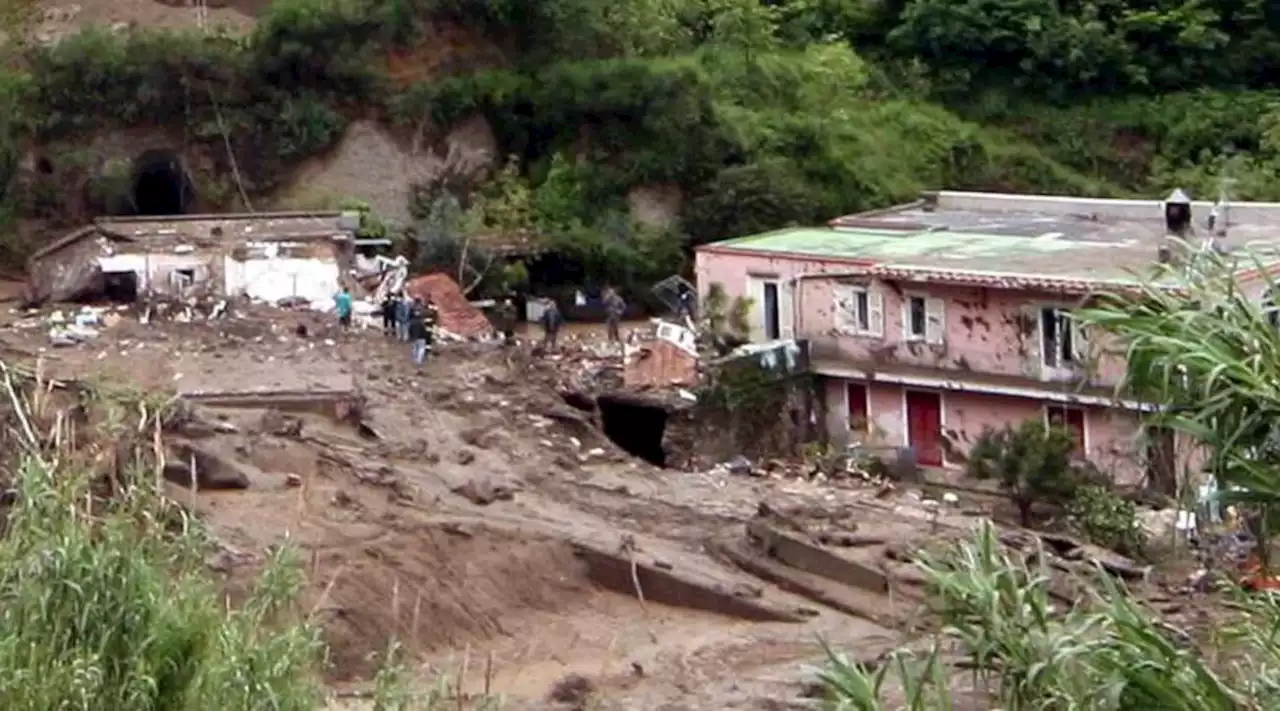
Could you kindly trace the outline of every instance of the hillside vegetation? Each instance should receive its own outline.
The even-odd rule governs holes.
[[[475,184],[424,185],[414,212],[440,230],[442,199],[454,199],[475,230],[528,230],[546,236],[588,264],[594,278],[638,283],[678,268],[678,247],[890,204],[936,187],[1109,195],[1154,194],[1178,184],[1205,195],[1229,174],[1236,198],[1275,198],[1280,157],[1280,116],[1272,89],[1279,59],[1280,6],[1255,0],[638,0],[277,0],[244,37],[87,31],[51,47],[21,48],[0,81],[0,180],[8,213],[59,219],[73,213],[68,189],[95,159],[81,152],[46,172],[22,170],[23,146],[75,144],[104,129],[160,125],[213,157],[201,188],[205,201],[238,208],[229,155],[234,157],[248,196],[267,194],[303,159],[331,149],[350,120],[369,117],[406,130],[445,126],[478,112],[488,118],[511,165],[479,202]],[[440,61],[417,82],[393,81],[389,59],[423,54],[435,25],[462,26],[498,50],[493,62]],[[626,219],[626,191],[646,183],[679,187],[683,197],[677,227],[660,232],[639,228]],[[95,170],[127,180],[127,166],[93,166]],[[88,203],[107,210],[113,197],[99,195]],[[12,259],[31,246],[7,244]]]

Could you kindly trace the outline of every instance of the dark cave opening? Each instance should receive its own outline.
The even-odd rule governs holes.
[[[149,150],[138,156],[133,163],[132,200],[136,215],[157,216],[184,214],[193,202],[194,193],[180,158],[176,153],[166,150]]]
[[[625,451],[658,467],[666,467],[666,454],[662,446],[668,414],[663,406],[618,394],[603,394],[596,399],[604,432],[607,437]]]

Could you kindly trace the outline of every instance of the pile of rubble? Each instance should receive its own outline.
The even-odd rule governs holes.
[[[114,325],[123,317],[119,313],[125,307],[107,308],[85,307],[78,311],[69,313],[62,310],[56,310],[46,315],[28,311],[25,317],[14,323],[12,327],[18,329],[37,329],[47,327],[47,335],[52,346],[57,347],[73,346],[97,338],[102,329]]]
[[[864,465],[864,460],[851,454],[841,454],[827,457],[809,457],[793,460],[775,458],[755,463],[743,456],[737,456],[714,467],[712,473],[780,480],[785,479],[803,479],[819,482],[842,483],[854,485],[887,488],[891,492],[895,484],[886,477],[870,472]]]

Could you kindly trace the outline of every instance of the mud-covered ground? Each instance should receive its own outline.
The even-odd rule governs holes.
[[[594,426],[589,415],[564,403],[556,384],[581,381],[609,361],[590,348],[588,331],[551,360],[489,344],[445,344],[421,372],[410,363],[407,348],[372,331],[341,332],[323,315],[242,305],[222,320],[142,323],[132,311],[110,315],[98,336],[73,347],[49,345],[47,314],[7,313],[0,339],[6,358],[36,359],[51,377],[95,379],[190,395],[219,427],[187,442],[225,470],[201,492],[180,492],[209,524],[226,549],[209,562],[234,590],[255,571],[265,549],[287,536],[303,549],[309,582],[307,602],[323,625],[330,648],[328,677],[338,693],[358,692],[393,637],[405,647],[425,684],[443,674],[464,679],[465,690],[503,693],[510,708],[574,708],[548,701],[557,682],[571,674],[589,679],[593,709],[776,709],[800,702],[823,656],[820,640],[870,659],[903,639],[899,624],[916,616],[919,603],[900,550],[916,541],[962,534],[973,518],[951,510],[935,517],[919,503],[919,496],[862,482],[657,469],[620,451]],[[761,521],[762,502],[768,524],[806,541],[830,541],[831,555],[888,575],[888,588],[839,583],[844,564],[799,561],[811,572],[778,575],[777,565],[754,559],[746,524]],[[340,402],[354,394],[365,400],[363,428],[338,420]],[[305,413],[297,408],[298,392],[318,402]]]

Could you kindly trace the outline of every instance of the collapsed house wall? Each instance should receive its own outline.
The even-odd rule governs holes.
[[[227,295],[244,295],[256,300],[274,303],[289,299],[301,299],[311,302],[328,301],[337,292],[341,284],[340,256],[331,244],[293,242],[276,244],[259,242],[246,244],[242,254],[227,255],[224,260],[224,290]]]
[[[692,386],[698,382],[700,359],[696,346],[696,334],[691,330],[676,324],[658,321],[653,336],[642,341],[634,346],[627,346],[624,352],[623,379],[626,387],[641,389],[677,386]]]
[[[44,257],[39,253],[28,262],[28,279],[25,297],[28,303],[40,303],[46,301],[68,301],[102,289],[103,281],[97,261],[100,257],[112,254],[112,240],[90,227],[73,232],[61,241],[50,246],[57,250]]]
[[[139,293],[179,294],[185,285],[207,284],[215,275],[213,254],[206,250],[175,253],[147,252],[126,252],[99,257],[96,261],[100,273],[131,273],[136,276]]]
[[[314,302],[328,300],[341,286],[341,275],[354,257],[353,229],[336,213],[281,213],[257,215],[204,216],[147,220],[102,220],[72,233],[33,256],[28,264],[28,302],[71,300],[102,292],[105,273],[134,274],[139,293],[175,296],[201,293],[248,297],[273,302],[296,297]]]

